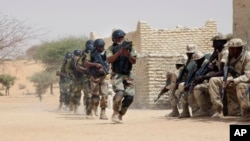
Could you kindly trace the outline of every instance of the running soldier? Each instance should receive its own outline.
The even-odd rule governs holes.
[[[62,106],[65,105],[67,107],[69,103],[69,85],[71,80],[69,76],[66,72],[66,65],[69,60],[72,59],[72,53],[68,52],[69,53],[66,53],[62,64],[60,70],[60,72],[58,71],[57,70],[56,75],[60,77],[59,79],[59,83],[60,93],[59,102],[60,102],[58,110],[61,110]]]
[[[76,69],[76,65],[80,58],[81,54],[81,50],[77,50],[79,49],[73,51],[73,58],[69,61],[67,62],[66,67],[66,71],[73,79],[72,83],[70,85],[70,90],[69,105],[70,111],[74,111],[74,113],[76,113],[79,105],[80,105],[81,94],[82,86],[83,86],[82,81],[82,73],[81,73]]]
[[[88,53],[84,63],[86,67],[88,67],[90,75],[91,82],[91,86],[92,94],[91,101],[87,109],[87,115],[92,115],[92,111],[96,113],[99,105],[99,100],[100,102],[100,106],[101,110],[100,119],[106,120],[108,119],[106,115],[107,102],[108,94],[107,83],[105,80],[106,76],[109,72],[109,66],[106,60],[106,52],[104,49],[105,43],[103,39],[96,39],[94,42],[94,50]],[[101,100],[100,98],[101,95]]]
[[[87,40],[85,44],[85,49],[83,50],[80,58],[76,65],[76,70],[81,73],[82,73],[83,77],[82,75],[82,85],[81,89],[83,90],[84,94],[83,99],[83,103],[86,114],[87,115],[91,113],[87,113],[87,110],[89,105],[91,101],[92,94],[91,93],[91,88],[90,75],[87,69],[84,65],[85,60],[87,56],[87,54],[94,50],[94,46],[93,45],[94,41],[92,40]],[[96,115],[98,114],[96,113],[95,113]]]
[[[126,33],[122,30],[118,29],[119,30],[115,30],[112,34],[112,39],[113,43],[107,50],[107,58],[108,62],[112,64],[112,72],[111,76],[112,84],[115,94],[116,93],[113,99],[113,110],[112,121],[116,123],[122,123],[122,118],[126,113],[133,100],[135,93],[133,75],[131,71],[133,66],[136,62],[136,57],[137,55],[134,47],[131,41],[126,41],[125,38]]]

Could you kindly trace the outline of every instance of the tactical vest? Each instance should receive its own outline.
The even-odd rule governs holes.
[[[102,65],[103,67],[104,68],[108,70],[108,65],[106,59],[107,61],[106,56],[106,52],[103,54],[99,54],[101,53],[96,52],[96,50],[95,50],[91,52],[91,60],[89,60],[93,63],[97,63]],[[97,77],[101,77],[107,74],[104,73],[99,71],[97,67],[89,67],[89,72],[92,76]],[[100,57],[101,58],[97,57],[96,55],[100,55]],[[100,63],[102,62],[105,64]],[[102,60],[99,60],[100,58],[101,59]],[[98,58],[99,58],[99,59],[97,59]]]
[[[73,72],[74,77],[78,79],[81,79],[83,75],[82,73],[77,71],[76,69],[76,65],[77,61],[76,62],[73,58],[71,62],[70,68]]]
[[[132,65],[130,61],[129,62],[129,58],[123,55],[120,55],[112,64],[112,70],[113,72],[122,74],[126,75],[130,74],[131,68],[132,70]],[[114,44],[113,46],[113,51],[112,49],[113,54],[114,54],[120,50],[121,49],[117,47],[116,48]]]

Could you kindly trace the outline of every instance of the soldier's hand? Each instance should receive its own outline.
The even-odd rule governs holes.
[[[225,84],[225,88],[229,86],[231,86],[235,83],[234,82],[233,80],[227,80]]]
[[[199,76],[201,77],[196,78],[194,81],[195,84],[201,83],[204,79],[202,78],[204,77]]]
[[[128,49],[124,48],[120,49],[122,50],[122,54],[127,57],[131,56],[130,55],[130,51]]]
[[[103,68],[104,67],[100,64],[98,64],[95,66],[99,69]]]

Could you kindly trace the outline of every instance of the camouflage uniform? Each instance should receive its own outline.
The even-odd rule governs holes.
[[[81,82],[82,86],[81,89],[82,89],[84,94],[83,99],[83,103],[85,107],[84,107],[86,111],[87,112],[88,107],[91,101],[92,94],[91,93],[91,85],[90,74],[86,71],[87,72],[82,72],[82,78]],[[84,62],[86,58],[87,54],[86,52],[83,52],[80,59],[79,60],[77,64],[83,67],[84,67]],[[85,113],[88,115],[90,113]]]
[[[188,105],[190,104],[187,103],[191,103],[193,105],[190,105],[192,109],[192,111],[198,110],[197,109],[198,105],[191,101],[194,101],[193,95],[191,95],[188,97],[185,95],[183,94],[185,93],[184,89],[185,87],[188,83],[187,80],[189,79],[185,79],[185,82],[179,82],[178,87],[178,88],[175,93],[176,97],[180,100],[182,106],[182,110],[183,109],[181,113],[178,117],[179,118],[183,118],[190,117],[190,114]],[[196,63],[192,60],[191,59],[192,56],[189,55],[192,55],[196,50],[196,45],[192,44],[188,44],[186,50],[186,52],[190,61],[186,64],[186,68],[185,72],[186,74],[186,78],[190,78],[192,74],[196,68]],[[191,102],[188,102],[189,101]]]
[[[125,71],[128,71],[128,73],[119,72],[119,70],[116,70],[117,64],[113,63],[112,64],[112,68],[111,79],[114,92],[116,93],[113,99],[113,108],[114,114],[113,112],[112,120],[115,122],[122,122],[122,116],[124,116],[133,100],[135,94],[134,83],[134,76],[132,72],[131,71],[133,63],[132,65],[131,63],[131,68]],[[111,45],[107,50],[107,56],[108,58],[114,55],[116,52],[114,51],[115,47],[115,46]],[[130,56],[136,57],[137,55],[135,50],[133,46],[132,47],[130,52]],[[121,58],[129,59],[129,58],[122,55],[118,56]],[[126,64],[123,64],[123,66],[126,66]]]
[[[83,87],[83,83],[82,79],[83,77],[82,73],[78,72],[76,69],[76,65],[79,60],[80,56],[81,55],[77,56],[75,55],[71,60],[67,62],[66,67],[66,72],[72,77],[72,81],[69,86],[70,95],[69,100],[70,111],[74,111],[76,114],[79,104],[80,106],[81,92],[81,91]]]
[[[85,60],[85,64],[91,64],[94,66],[87,66],[89,69],[91,84],[91,101],[87,109],[87,115],[92,115],[92,111],[96,112],[99,105],[100,104],[101,111],[100,118],[100,119],[107,120],[106,112],[108,95],[108,91],[107,87],[108,85],[107,81],[105,81],[106,76],[108,73],[109,66],[106,60],[106,52],[104,49],[105,42],[101,39],[96,39],[94,42],[95,51],[94,49],[93,51],[88,53]],[[103,67],[99,69],[96,65],[97,64],[102,66]],[[101,53],[99,49],[103,50]],[[99,56],[99,59],[97,59],[97,56]],[[100,98],[101,95],[101,100]]]
[[[235,109],[236,108],[237,108],[239,104],[244,116],[248,114],[250,106],[249,100],[249,96],[248,94],[245,98],[243,95],[245,95],[246,90],[250,81],[250,52],[246,50],[244,50],[244,45],[245,45],[242,40],[238,38],[234,38],[229,41],[226,45],[229,49],[232,48],[238,48],[242,47],[243,49],[241,53],[238,57],[238,58],[231,57],[229,56],[227,61],[229,66],[234,66],[235,70],[241,75],[235,78],[230,77],[227,79],[235,84],[230,88],[230,92],[233,92],[226,95],[228,95],[228,99],[233,99],[230,101],[228,101],[228,105],[232,105],[230,106]],[[220,88],[222,88],[223,81],[223,77],[214,77],[209,80],[209,92],[211,96],[212,103],[216,111],[216,113],[212,116],[215,117],[220,117],[222,116],[221,112],[223,107],[221,100],[220,92]],[[238,101],[235,101],[233,97],[236,95]],[[230,114],[230,109],[228,106],[228,111]]]
[[[213,66],[212,70],[210,70],[203,76],[199,76],[199,78],[201,82],[201,84],[197,84],[194,88],[194,97],[196,102],[199,106],[200,107],[199,111],[195,112],[196,113],[192,116],[207,116],[213,113],[212,105],[209,92],[208,91],[209,84],[208,81],[211,77],[216,77],[222,75],[221,73],[220,73],[223,68],[221,70],[221,63],[227,64],[226,63],[226,61],[228,57],[228,51],[226,47],[224,47],[225,43],[230,39],[231,39],[231,34],[225,35],[218,33],[210,40],[213,41],[213,46],[214,50],[213,54],[209,60],[208,65],[212,65]],[[210,69],[209,66],[205,69]],[[218,70],[215,69],[217,68]]]
[[[207,81],[206,80],[201,83],[202,84],[197,84],[193,89],[194,100],[196,104],[197,104],[199,109],[198,111],[193,113],[193,116],[208,116],[209,114],[209,109],[211,109],[210,97],[208,93],[208,87],[209,85]],[[203,57],[205,57],[203,62],[202,63],[201,67],[196,71],[196,74],[200,72],[201,71],[206,71],[204,70],[203,70],[205,65],[207,65],[208,61],[207,58],[209,58],[209,55],[206,56],[201,53],[202,54],[197,53],[199,54],[194,53],[193,56],[193,60],[199,60],[200,59]],[[201,76],[195,76],[195,78],[199,77]],[[195,55],[197,58],[195,59]],[[194,81],[196,80],[192,80]],[[194,83],[196,82],[192,82]]]
[[[66,74],[66,66],[67,60],[65,60],[62,65],[61,67],[61,71],[60,72],[64,74],[65,74],[65,76],[61,76],[60,74],[59,86],[60,92],[59,103],[60,101],[59,110],[60,110],[63,104],[67,106],[68,106],[69,102],[69,85],[71,81],[70,77]]]
[[[169,91],[170,97],[170,103],[172,110],[172,112],[167,115],[164,116],[166,117],[177,117],[179,116],[179,112],[177,107],[179,98],[179,95],[178,96],[175,94],[179,94],[179,93],[177,89],[177,93],[176,90],[176,86],[177,76],[179,76],[182,71],[183,71],[186,60],[184,57],[176,61],[176,67],[177,71],[173,73],[172,72],[168,72],[167,76],[168,75],[170,75],[171,81],[170,79],[170,84],[165,86],[170,92]],[[187,77],[183,76],[182,80],[183,82],[186,78]],[[178,69],[177,65],[184,65],[179,68]]]

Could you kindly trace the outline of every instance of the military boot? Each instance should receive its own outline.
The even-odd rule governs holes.
[[[190,116],[190,114],[188,104],[183,104],[183,109],[182,113],[177,117],[179,118],[189,118]]]
[[[102,108],[101,110],[100,119],[107,120],[108,120],[108,119],[105,112],[105,108]]]
[[[209,113],[207,104],[203,104],[201,105],[199,110],[193,113],[193,116],[197,117],[208,116],[209,116]]]
[[[173,106],[172,108],[172,112],[167,115],[164,116],[166,117],[178,117],[179,116],[179,112],[177,106]]]

